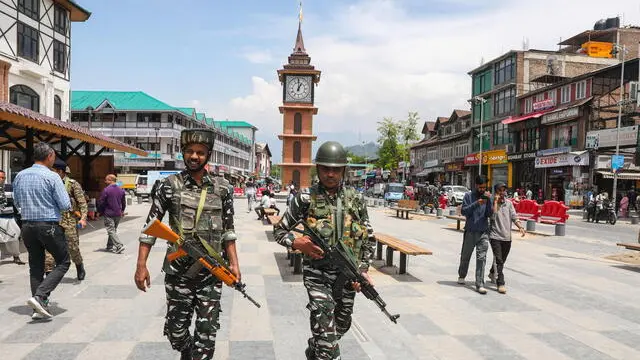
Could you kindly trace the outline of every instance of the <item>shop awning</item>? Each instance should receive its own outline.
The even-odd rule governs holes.
[[[617,178],[623,180],[640,180],[640,172],[622,172],[617,174]],[[613,172],[603,171],[598,171],[598,173],[602,175],[604,179],[612,179],[614,178],[614,174]]]
[[[510,117],[502,121],[501,123],[505,125],[516,123],[522,121],[529,119],[535,118],[539,118],[547,112],[549,112],[549,110],[545,110],[541,111],[535,112],[532,113],[517,117]]]
[[[50,144],[59,143],[63,138],[67,141],[78,140],[85,143],[94,144],[106,148],[142,156],[148,156],[145,151],[123,143],[69,122],[61,121],[13,104],[0,101],[0,130],[1,136],[7,139],[0,142],[0,149],[7,150],[21,150],[26,149],[30,131],[34,143],[44,141]]]

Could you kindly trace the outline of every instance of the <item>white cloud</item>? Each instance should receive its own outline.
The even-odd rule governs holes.
[[[250,62],[257,64],[263,64],[271,62],[273,60],[273,56],[269,50],[247,50],[241,55]]]
[[[490,60],[511,49],[521,49],[523,38],[529,38],[531,49],[556,49],[560,37],[566,38],[588,29],[600,18],[625,12],[625,23],[640,24],[637,0],[621,0],[611,3],[610,14],[603,13],[602,2],[593,0],[509,2],[498,8],[475,12],[432,15],[428,13],[413,14],[398,1],[382,0],[364,0],[330,12],[334,17],[318,19],[306,13],[304,30],[305,44],[315,66],[323,72],[322,79],[316,91],[316,105],[320,108],[314,124],[314,132],[342,138],[349,145],[359,143],[358,134],[364,135],[361,140],[375,140],[376,122],[386,116],[404,118],[408,111],[418,111],[423,120],[449,115],[454,108],[469,108],[465,100],[470,97],[471,82],[467,72],[480,65],[480,59]],[[268,78],[253,76],[251,94],[233,99],[216,110],[228,113],[228,117],[245,119],[260,128],[257,138],[269,141],[275,161],[279,161],[280,141],[274,136],[282,130],[281,116],[278,111],[282,94],[274,69],[273,76]],[[264,50],[245,55],[249,61],[258,62],[272,56],[270,51]],[[286,61],[288,51],[274,56],[282,62]],[[293,27],[290,31],[292,40],[296,31]],[[318,142],[330,139],[319,137]]]

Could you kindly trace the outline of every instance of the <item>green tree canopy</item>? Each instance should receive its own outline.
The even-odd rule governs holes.
[[[377,130],[379,135],[377,141],[380,146],[378,153],[378,160],[376,166],[386,169],[395,169],[400,161],[408,161],[410,146],[412,142],[419,139],[417,128],[417,124],[420,118],[417,112],[409,112],[406,120],[395,121],[389,117],[385,117],[381,122],[377,122],[378,126]]]

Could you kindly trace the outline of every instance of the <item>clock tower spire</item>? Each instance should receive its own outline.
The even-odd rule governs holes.
[[[318,113],[318,108],[314,106],[315,86],[319,83],[321,71],[317,70],[311,63],[311,59],[305,48],[302,33],[302,8],[300,8],[298,30],[293,51],[290,55],[286,64],[276,72],[283,87],[283,104],[278,108],[283,117],[283,131],[278,137],[282,142],[282,181],[283,185],[293,182],[298,189],[311,186],[310,168],[314,166],[312,159],[312,143],[317,138],[313,133],[313,116]]]

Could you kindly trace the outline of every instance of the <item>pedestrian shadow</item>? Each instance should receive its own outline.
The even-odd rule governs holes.
[[[64,277],[61,281],[61,283],[66,284],[70,284],[77,285],[81,284],[81,281],[76,278]]]
[[[281,278],[283,282],[302,282],[302,274],[293,274],[293,266],[290,266],[290,262],[287,258],[287,252],[274,252],[274,256]]]
[[[464,229],[462,229],[462,228],[458,230],[457,228],[454,228],[447,226],[441,228],[447,230],[448,230],[453,232],[462,234],[464,233]]]
[[[465,285],[458,284],[457,281],[454,281],[446,280],[444,281],[436,281],[437,284],[444,286],[448,286],[452,287],[463,288],[471,291],[475,293],[477,292],[475,285],[473,282],[466,282]]]
[[[611,266],[619,269],[631,271],[635,272],[640,273],[640,266],[628,265],[613,265]]]
[[[265,234],[268,242],[275,242],[275,239],[273,235],[273,231],[269,230],[265,230]]]
[[[13,306],[8,308],[8,310],[18,315],[31,316],[33,313],[33,308],[27,305],[20,305],[18,306]],[[49,305],[49,311],[53,316],[57,316],[66,313],[67,309],[59,307],[56,302],[51,302]]]

